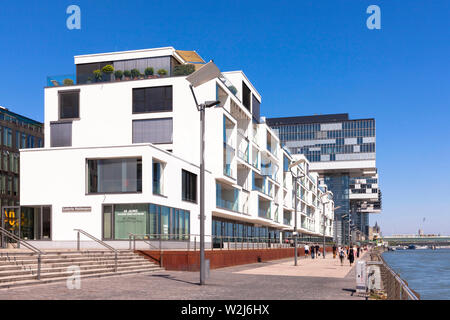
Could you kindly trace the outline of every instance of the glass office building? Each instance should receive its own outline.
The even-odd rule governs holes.
[[[338,114],[275,118],[266,119],[266,123],[277,133],[283,145],[293,154],[304,154],[311,163],[310,169],[319,173],[322,182],[326,184],[333,193],[335,204],[335,241],[339,243],[346,243],[352,240],[360,240],[368,237],[369,213],[381,212],[381,192],[379,191],[377,170],[375,165],[376,155],[376,138],[375,119],[371,118],[363,119],[349,119],[349,114]],[[353,234],[353,238],[349,237]]]

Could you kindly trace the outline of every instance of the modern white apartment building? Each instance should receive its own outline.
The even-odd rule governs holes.
[[[20,233],[40,247],[74,247],[77,235],[74,229],[81,229],[117,247],[127,247],[130,234],[145,235],[149,238],[180,245],[199,234],[199,198],[200,118],[186,76],[204,65],[204,60],[194,51],[181,51],[167,47],[154,49],[75,56],[76,77],[49,77],[45,93],[45,148],[21,150],[20,204]],[[294,229],[294,206],[293,179],[288,167],[291,162],[303,158],[298,168],[301,179],[298,190],[297,223],[300,240],[307,241],[322,239],[323,233],[330,240],[333,236],[334,203],[331,199],[325,206],[325,214],[320,200],[324,190],[318,184],[318,173],[309,173],[309,161],[301,155],[294,158],[280,146],[280,140],[259,115],[261,96],[242,71],[226,72],[194,89],[198,101],[220,100],[221,104],[206,110],[205,174],[205,230],[207,246],[223,246],[223,237],[237,241],[280,242],[291,236]],[[112,65],[115,71],[133,71],[133,76],[110,73]]]

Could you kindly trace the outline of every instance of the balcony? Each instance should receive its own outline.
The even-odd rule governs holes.
[[[216,183],[216,207],[229,210],[236,212],[239,212],[239,190],[229,186],[220,183]]]
[[[225,175],[230,177],[234,177],[233,171],[232,168],[232,162],[235,155],[235,149],[226,143],[224,141],[224,173]]]
[[[106,83],[122,81],[149,79],[162,78],[178,76],[187,76],[196,70],[193,64],[171,65],[170,61],[170,57],[147,58],[123,61],[114,61],[97,64],[91,64],[91,66],[77,66],[77,74],[70,74],[51,76],[47,76],[47,87],[54,87],[78,85],[96,83]]]
[[[239,212],[238,207],[238,203],[237,201],[233,201],[220,198],[216,198],[216,206],[219,208],[221,208],[237,212]]]
[[[266,208],[259,208],[258,211],[258,216],[262,218],[269,219],[270,221],[271,217],[271,211],[270,207]]]

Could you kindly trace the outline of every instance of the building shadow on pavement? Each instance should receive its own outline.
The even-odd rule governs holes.
[[[181,282],[189,284],[197,285],[201,285],[200,284],[199,282],[195,282],[189,281],[178,279],[168,274],[154,274],[156,275],[151,275],[151,277],[155,277],[164,278],[170,280]]]

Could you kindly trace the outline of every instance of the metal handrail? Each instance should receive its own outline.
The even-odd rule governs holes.
[[[97,242],[98,243],[114,252],[115,256],[115,263],[114,272],[117,272],[117,265],[118,261],[117,257],[118,251],[114,248],[101,240],[95,237],[83,230],[79,229],[75,229],[73,230],[77,232],[77,250],[80,251],[80,233]]]
[[[269,237],[258,237],[206,235],[204,236],[211,239],[211,245],[220,244],[220,249],[223,249],[225,244],[230,248],[239,249],[281,248],[292,247],[293,244],[289,240],[293,238],[286,238],[282,241],[279,237],[275,238]],[[199,234],[167,234],[169,233],[161,234],[135,234],[129,233],[129,249],[136,250],[136,240],[144,242],[151,245],[156,250],[162,250],[162,243],[166,241],[174,241],[185,242],[186,248],[189,252],[192,246],[193,251],[197,251],[197,242],[200,238]],[[304,244],[317,243],[319,239],[314,240],[299,239],[298,246],[302,246]],[[151,244],[150,241],[154,242],[159,241],[159,248]],[[328,241],[326,245],[332,245]],[[216,249],[212,245],[211,250]],[[174,247],[173,249],[178,249]]]
[[[0,227],[0,233],[8,237],[9,238],[14,240],[18,242],[19,249],[20,247],[20,243],[21,243],[26,247],[38,255],[37,260],[38,264],[37,269],[37,280],[40,280],[41,272],[41,255],[46,253],[30,244],[26,241],[24,240],[12,233],[2,227]]]

